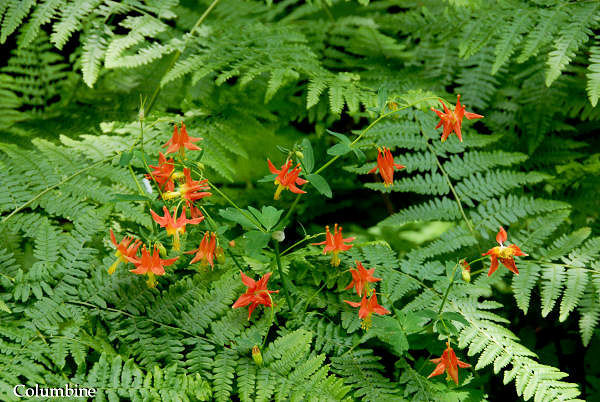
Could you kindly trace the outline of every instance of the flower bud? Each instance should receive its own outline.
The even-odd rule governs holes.
[[[201,170],[204,170],[205,169],[205,165],[203,163],[199,162],[196,163],[197,167]]]
[[[142,121],[145,119],[145,112],[144,107],[145,106],[141,105],[138,114],[139,120]]]
[[[263,360],[261,352],[258,346],[256,344],[252,349],[252,357],[255,363],[260,367],[262,366],[263,362]]]
[[[215,251],[215,253],[216,259],[219,264],[224,264],[226,260],[226,259],[223,248],[221,247],[217,247]]]
[[[282,242],[285,238],[285,235],[283,231],[276,231],[272,233],[272,238],[278,242]]]
[[[465,282],[470,282],[471,278],[470,271],[470,265],[465,261],[467,260],[462,259],[460,262],[462,269],[462,277]]]
[[[235,240],[230,240],[232,241],[228,241],[230,242],[228,243],[231,248],[234,248],[236,245]]]
[[[161,242],[157,242],[155,243],[159,251],[159,255],[162,257],[166,257],[167,253],[166,249],[162,243]]]
[[[303,153],[299,151],[295,151],[295,154],[297,158],[301,159],[305,158],[304,157]]]
[[[389,101],[387,104],[390,110],[394,111],[398,110],[399,105],[398,104],[398,103],[393,101]]]

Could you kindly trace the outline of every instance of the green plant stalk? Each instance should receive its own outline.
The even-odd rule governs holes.
[[[288,279],[285,275],[282,269],[281,264],[280,257],[279,242],[273,238],[275,253],[276,263],[278,271],[282,281],[285,297],[289,308],[291,311],[293,306],[288,285]]]
[[[274,320],[274,304],[271,296],[269,292],[264,290],[264,294],[265,292],[269,298],[271,303],[270,310],[271,310],[270,323],[265,334],[264,339],[261,346],[261,349],[264,349],[269,332],[273,324]]]
[[[192,28],[189,32],[191,35],[203,22],[220,0],[213,0],[213,1],[200,17]],[[152,95],[147,109],[144,110],[145,115],[148,115],[153,107],[157,99],[159,93],[161,89],[161,83],[159,82],[155,90]],[[187,44],[189,37],[188,37],[184,44],[183,49],[177,50],[173,56],[171,61],[169,65],[165,71],[165,75],[169,71],[170,71],[181,55]]]
[[[438,316],[442,311],[448,296],[450,290],[454,282],[456,275],[456,271],[459,264],[460,263],[456,263],[452,272],[450,282],[445,292],[440,306],[438,312]]]
[[[290,250],[302,243],[311,239],[313,239],[322,235],[326,233],[325,232],[321,232],[313,235],[307,236],[290,246],[281,253],[282,257],[284,255],[287,255]]]

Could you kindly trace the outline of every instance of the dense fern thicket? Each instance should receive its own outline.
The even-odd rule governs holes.
[[[18,400],[13,387],[62,387],[66,384],[96,388],[96,400],[371,400],[375,401],[592,400],[600,399],[600,223],[600,144],[596,133],[600,126],[600,3],[593,1],[535,0],[296,1],[204,0],[6,0],[0,8],[0,116],[0,400]],[[145,178],[175,129],[183,124],[202,150],[173,153],[175,171],[189,170],[194,180],[205,180],[211,194],[195,203],[176,202],[184,185],[162,189]],[[124,258],[114,274],[107,272],[117,258],[110,233],[119,240],[131,234],[149,249],[161,244],[160,258],[178,258],[155,283],[129,271],[136,267]],[[347,287],[358,260],[380,280],[364,288],[390,313],[362,316],[347,302],[362,299]],[[150,213],[181,208],[194,206],[205,219],[181,233],[181,250]],[[442,110],[439,98],[453,111],[458,94],[467,111],[485,116],[463,121],[461,142],[454,133],[444,142],[434,108]],[[497,245],[499,227],[508,231],[508,244],[517,245],[528,255],[515,258],[518,275],[502,266],[489,277],[490,257],[481,255]],[[272,273],[268,288],[280,293],[256,293],[261,303],[249,319],[247,308],[231,308],[247,289],[239,271],[254,279]],[[470,368],[460,368],[456,383],[446,376],[427,378],[437,365],[429,361],[447,352],[445,341]],[[288,160],[302,169],[297,186],[308,193],[276,192],[280,176],[269,171],[267,158],[278,168]],[[317,244],[338,223],[351,248],[331,257]],[[189,252],[215,232],[214,261],[190,264]],[[370,171],[389,148],[397,165],[393,181]]]

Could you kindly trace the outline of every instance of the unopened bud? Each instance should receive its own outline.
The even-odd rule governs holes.
[[[393,111],[398,110],[399,105],[398,104],[398,103],[393,101],[389,101],[387,104],[388,108]]]
[[[203,163],[199,162],[196,163],[197,167],[201,170],[204,170],[205,169],[205,165]]]
[[[252,357],[255,363],[260,367],[262,366],[263,362],[263,360],[261,352],[258,346],[256,344],[252,349]]]
[[[167,253],[166,249],[162,243],[161,242],[157,242],[155,243],[159,251],[160,256],[165,257],[166,257]]]
[[[283,231],[276,231],[272,233],[272,238],[278,242],[282,242],[285,238],[285,235]]]
[[[304,157],[303,153],[299,151],[295,151],[296,158],[297,156],[299,159],[303,159]]]
[[[236,245],[235,240],[230,240],[232,241],[228,241],[230,242],[228,243],[231,248],[234,248]]]
[[[139,110],[138,115],[140,121],[143,121],[145,118],[145,111],[143,105],[141,105]]]
[[[460,262],[462,269],[462,277],[465,282],[470,282],[471,278],[470,270],[470,266],[467,262],[466,260],[462,259]]]
[[[215,251],[215,253],[216,259],[219,264],[224,264],[226,260],[226,259],[223,248],[221,247],[217,247]]]

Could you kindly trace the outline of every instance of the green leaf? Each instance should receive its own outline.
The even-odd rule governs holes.
[[[242,227],[250,229],[257,229],[259,228],[256,224],[240,211],[232,207],[228,207],[230,208],[223,209],[218,212],[224,218],[237,223],[241,225]]]
[[[6,305],[4,301],[0,300],[0,310],[4,311],[8,313],[12,313],[11,312],[10,308]]]
[[[119,165],[123,167],[128,165],[130,162],[133,156],[133,153],[129,152],[123,152],[121,155],[119,162]]]
[[[321,176],[317,174],[310,174],[306,176],[309,183],[313,185],[318,192],[324,195],[329,198],[333,197],[332,196],[332,191],[329,185],[325,179]]]
[[[269,233],[265,233],[257,230],[247,232],[244,236],[247,241],[246,248],[249,256],[254,256],[259,253],[262,249],[266,247],[271,237]]]
[[[460,314],[456,312],[445,312],[440,315],[441,319],[459,322],[465,325],[465,326],[469,326],[470,325],[468,321]]]
[[[307,174],[311,173],[314,167],[314,152],[312,146],[310,142],[307,138],[304,138],[301,144],[303,156],[303,158],[301,161],[304,169]]]
[[[409,345],[405,332],[397,318],[390,316],[374,317],[373,327],[370,329],[377,338],[391,346],[393,352],[398,356],[402,356],[408,349]]]
[[[346,144],[349,146],[351,145],[351,142],[349,138],[343,134],[334,132],[330,130],[326,130],[328,133],[340,139],[341,143]]]
[[[327,150],[327,154],[334,156],[341,156],[346,154],[352,151],[352,147],[351,149],[347,144],[343,143],[338,143],[333,146]]]
[[[284,211],[283,210],[279,210],[272,206],[263,206],[262,211],[260,222],[264,226],[266,230],[269,230],[275,226],[278,222],[281,216]]]

